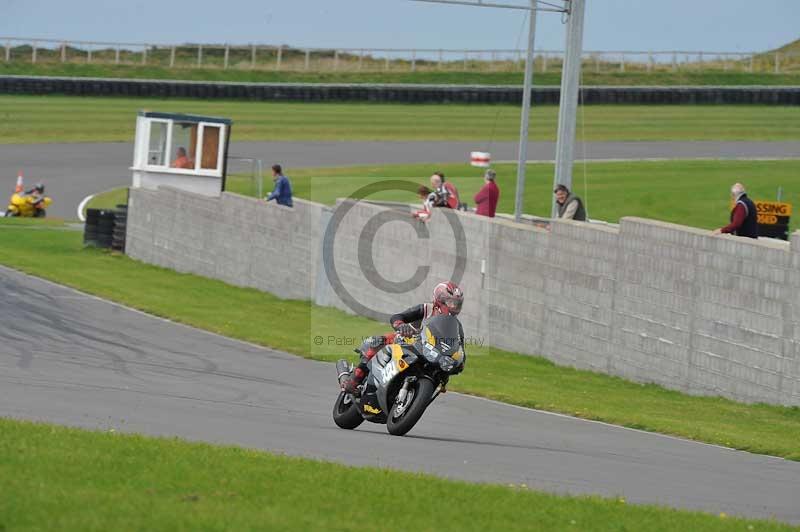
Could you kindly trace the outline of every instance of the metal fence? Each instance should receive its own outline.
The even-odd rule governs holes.
[[[314,48],[256,44],[246,45],[218,44],[163,44],[79,41],[10,37],[0,37],[0,44],[3,48],[3,60],[7,63],[48,63],[146,65],[170,68],[249,69],[258,70],[324,72],[429,72],[434,71],[467,72],[520,72],[524,70],[525,50],[505,49],[488,50],[454,49],[329,48]],[[722,52],[677,50],[673,51],[583,51],[583,72],[607,73],[612,72],[727,71],[736,72],[783,73],[800,72],[800,52]],[[563,50],[536,50],[535,72],[560,72],[563,61]]]

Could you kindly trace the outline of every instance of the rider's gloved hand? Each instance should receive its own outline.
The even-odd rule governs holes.
[[[404,337],[410,337],[415,335],[416,331],[410,324],[398,321],[393,324],[393,325],[397,333]]]
[[[378,348],[383,346],[385,342],[384,336],[377,335],[376,336],[372,336],[367,339],[367,343],[368,347],[373,348]]]

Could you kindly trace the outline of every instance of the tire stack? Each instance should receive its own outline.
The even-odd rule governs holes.
[[[87,209],[84,236],[84,244],[88,246],[103,248],[111,248],[113,239],[116,211],[108,209]]]
[[[98,209],[86,209],[86,218],[84,228],[84,234],[83,241],[85,246],[98,247],[98,226],[100,214],[102,211]]]
[[[113,236],[114,216],[114,210],[101,210],[99,214],[97,237],[97,247],[106,248],[110,248]]]
[[[127,205],[119,204],[114,212],[114,222],[112,236],[111,249],[124,253],[125,248],[127,217]]]

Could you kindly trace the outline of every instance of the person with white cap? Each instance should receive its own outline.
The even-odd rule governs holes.
[[[724,227],[714,230],[714,234],[726,233],[744,237],[754,238],[758,238],[757,210],[755,204],[747,195],[744,185],[740,183],[735,183],[731,189],[731,195],[734,201],[734,207],[731,212],[730,217],[730,223]]]

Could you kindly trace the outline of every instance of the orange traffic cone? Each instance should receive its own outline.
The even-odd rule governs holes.
[[[21,169],[18,173],[18,175],[15,189],[15,193],[20,193],[24,190],[23,181],[23,173]]]

